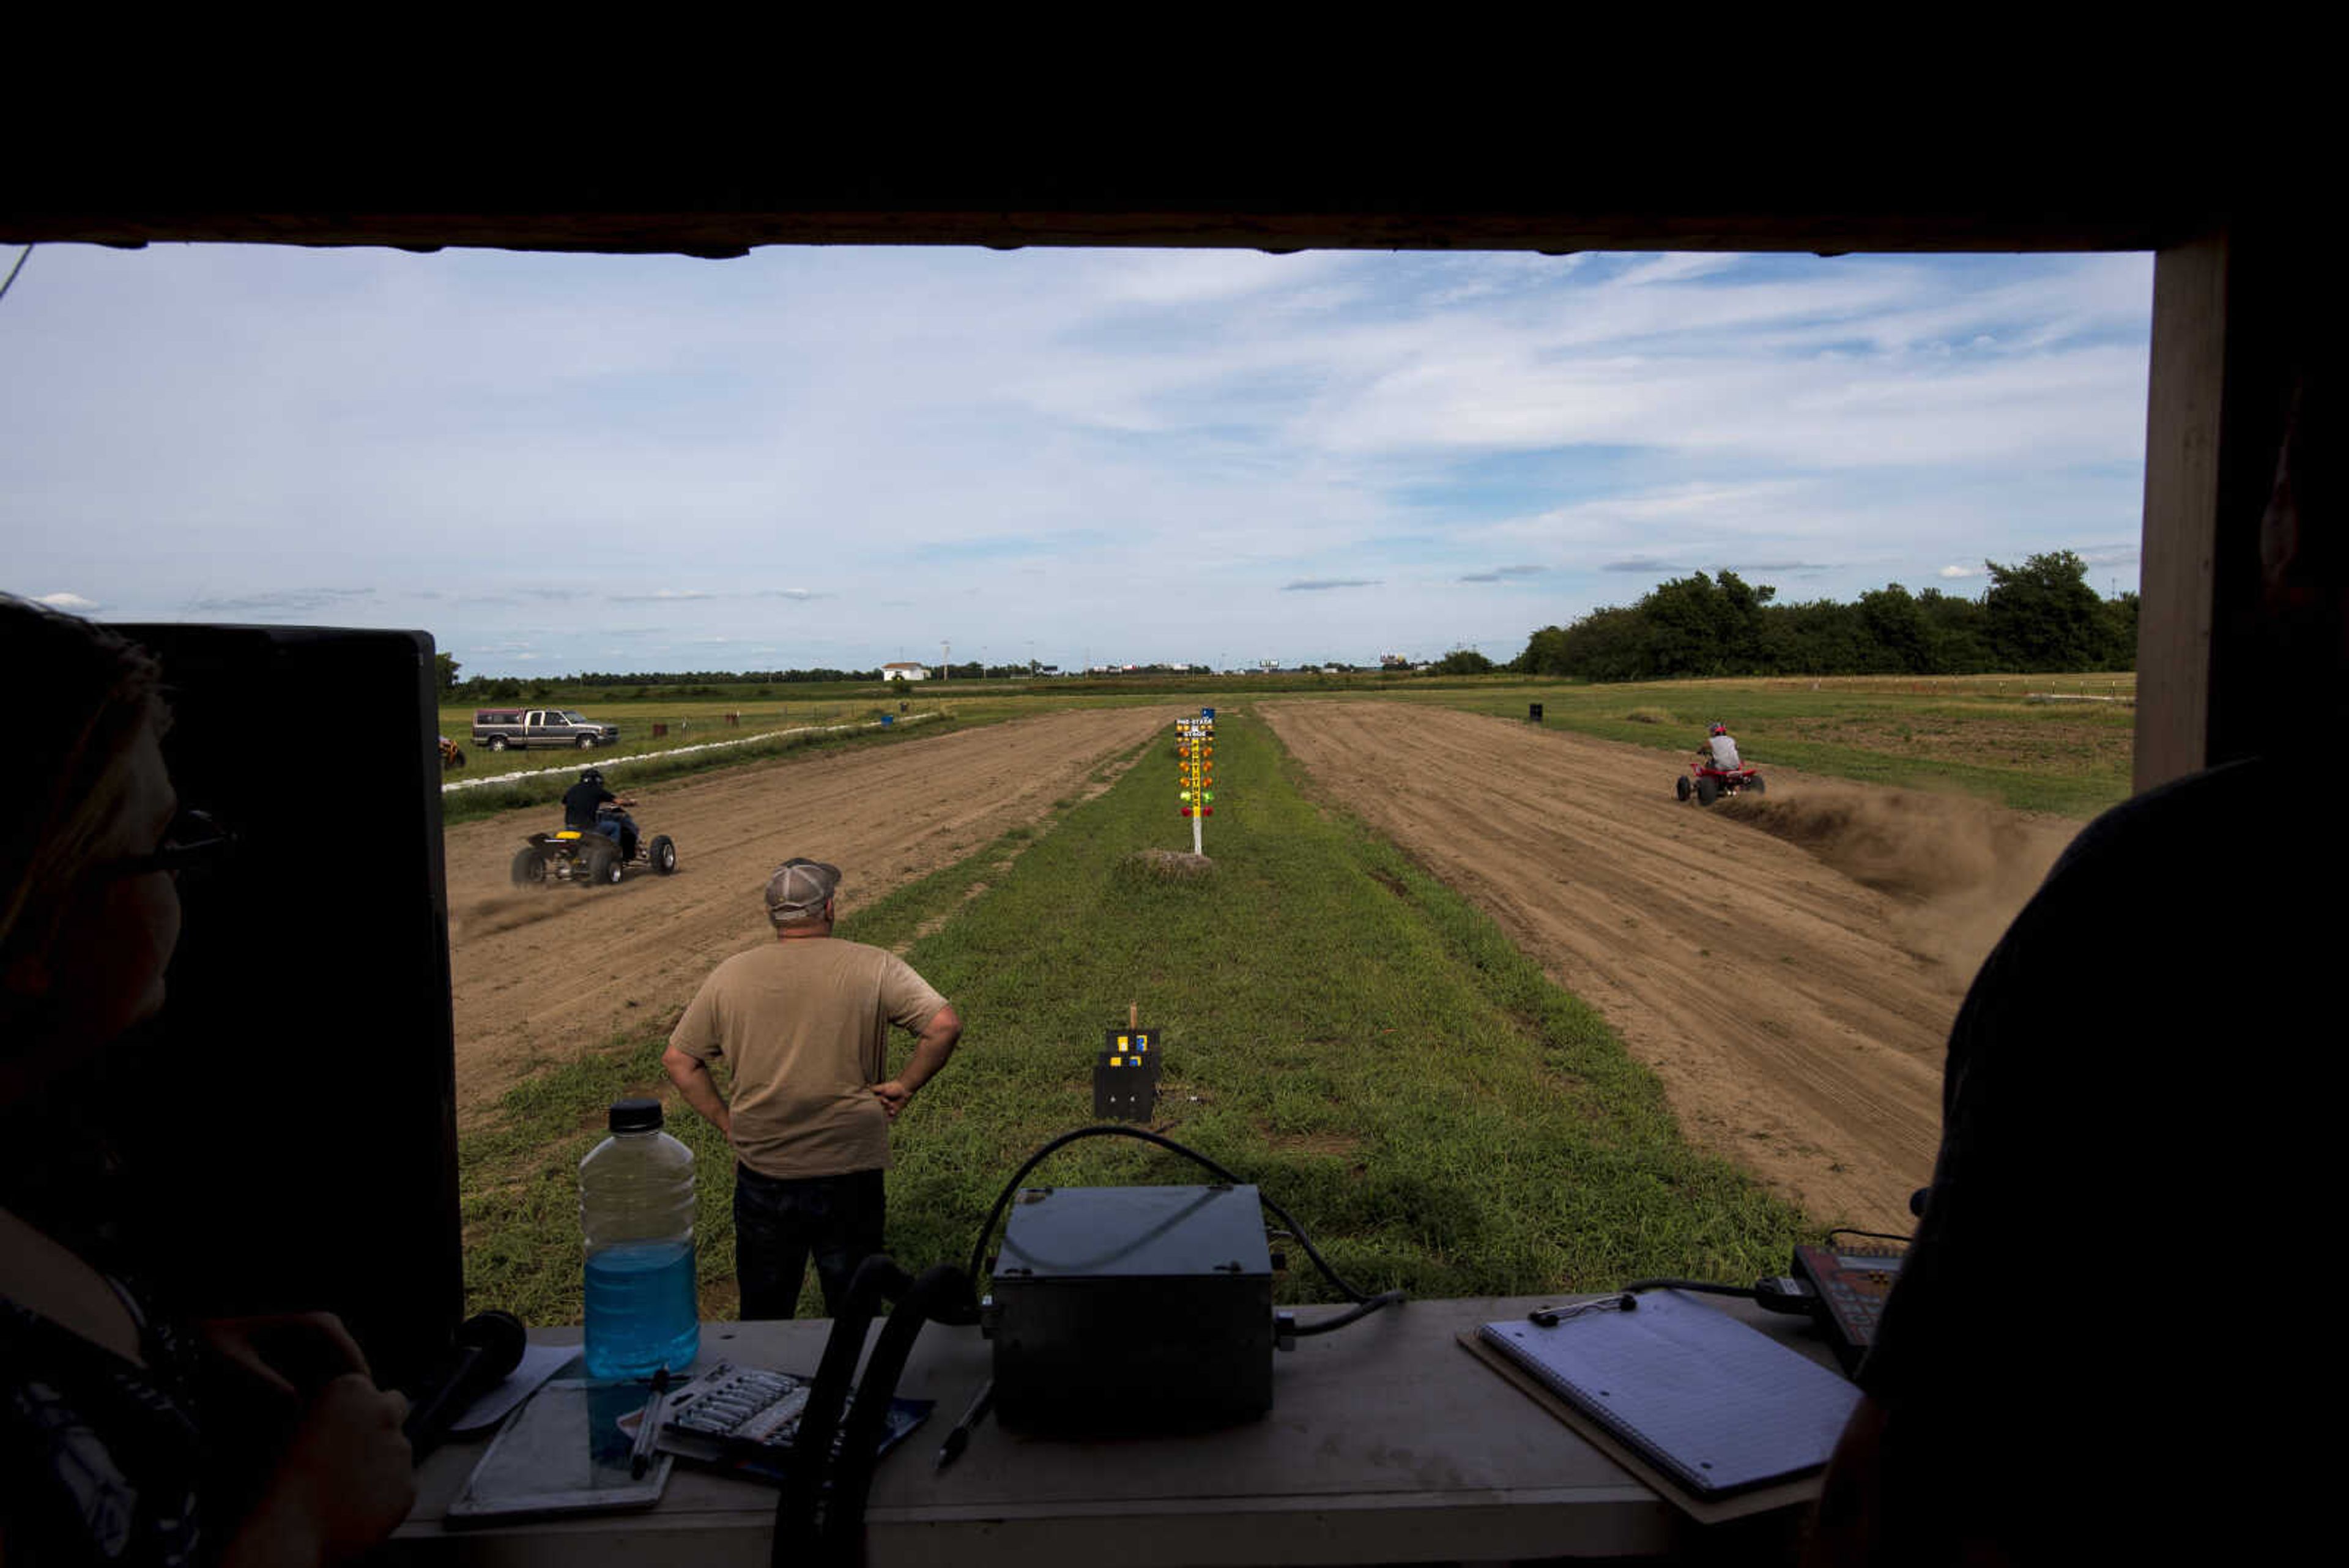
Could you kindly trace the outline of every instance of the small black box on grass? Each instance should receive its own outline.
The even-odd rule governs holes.
[[[996,1412],[1008,1429],[1102,1435],[1204,1428],[1259,1417],[1271,1407],[1274,1326],[1270,1257],[1257,1187],[1216,1185],[1023,1189],[1011,1208],[981,1323],[992,1343]]]
[[[1144,1122],[1153,1116],[1159,1074],[1158,1035],[1155,1031],[1131,1028],[1105,1031],[1105,1044],[1093,1070],[1094,1114],[1098,1118]]]
[[[1543,722],[1544,714],[1544,705],[1540,702],[1529,702],[1528,707],[1528,720],[1533,722],[1539,723]]]

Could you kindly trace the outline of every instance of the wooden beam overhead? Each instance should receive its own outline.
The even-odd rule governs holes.
[[[808,169],[730,169],[702,157],[687,167],[612,171],[583,156],[563,166],[493,167],[455,157],[288,173],[236,162],[36,173],[0,190],[0,244],[212,242],[737,255],[760,245],[1189,246],[1262,249],[1720,250],[1827,252],[2151,250],[2192,237],[2223,220],[2221,188],[2194,158],[2151,160],[2097,145],[1911,157],[1894,177],[1877,162],[1833,164],[1811,148],[1785,158],[1748,157],[1737,167],[1652,153],[1393,164],[1363,154],[1309,165],[1237,157],[1079,170],[1063,158],[1051,174],[843,160]]]

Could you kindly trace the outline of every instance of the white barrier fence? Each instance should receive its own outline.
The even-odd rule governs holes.
[[[884,720],[855,723],[801,726],[735,738],[629,755],[605,761],[573,753],[573,760],[563,765],[444,782],[441,788],[446,793],[558,774],[574,774],[589,764],[608,773],[635,763],[722,749],[739,748],[798,735],[876,730],[885,727]],[[908,725],[942,716],[935,711],[891,717],[885,726]]]
[[[2134,695],[2106,695],[2044,692],[2030,692],[2023,699],[2028,703],[2039,704],[2059,702],[2094,702],[2109,703],[2134,707],[2136,701]]]

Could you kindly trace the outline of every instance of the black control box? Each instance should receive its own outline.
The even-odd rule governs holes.
[[[1271,1263],[1257,1189],[1251,1185],[1024,1189],[1012,1205],[981,1322],[992,1342],[996,1414],[1009,1430],[1102,1435],[1198,1428],[1257,1418],[1271,1407],[1274,1341]]]
[[[1157,1031],[1133,1028],[1106,1031],[1103,1047],[1093,1069],[1094,1116],[1102,1120],[1148,1121],[1153,1115],[1160,1073]]]

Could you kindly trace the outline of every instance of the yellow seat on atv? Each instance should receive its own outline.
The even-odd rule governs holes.
[[[556,839],[564,840],[577,840],[583,836],[583,831],[567,829],[560,831],[552,836]]]

